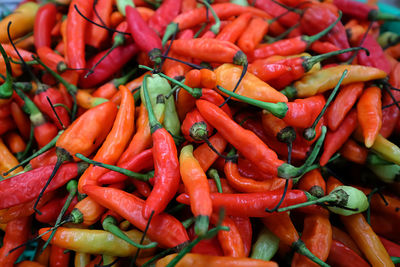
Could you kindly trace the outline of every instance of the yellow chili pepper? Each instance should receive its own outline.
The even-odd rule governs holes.
[[[7,27],[10,21],[12,22],[10,29],[10,35],[13,40],[17,38],[21,37],[33,30],[35,16],[39,7],[37,3],[32,2],[28,2],[21,5],[11,14],[6,17],[0,21],[0,43],[7,43],[9,42],[7,34]]]
[[[315,95],[319,93],[322,93],[335,87],[340,79],[344,71],[347,70],[348,72],[341,85],[345,85],[356,82],[362,82],[385,78],[388,75],[383,71],[376,68],[358,65],[340,65],[331,67],[305,76],[300,80],[282,90],[281,92],[291,99],[297,97],[303,98]]]

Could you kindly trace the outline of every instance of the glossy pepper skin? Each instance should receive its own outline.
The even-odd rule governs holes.
[[[51,47],[51,31],[54,26],[56,22],[56,16],[57,12],[56,5],[52,3],[47,3],[39,8],[37,13],[35,17],[34,30],[34,40],[35,48],[37,49],[43,46]]]
[[[29,237],[30,225],[30,216],[21,218],[12,221],[7,224],[5,232],[6,232],[3,242],[3,246],[0,249],[0,265],[6,267],[10,267],[14,266],[14,263],[23,252],[24,250],[22,247],[8,255],[9,251],[14,248],[22,244],[27,241]]]
[[[102,203],[107,208],[116,212],[142,231],[145,229],[148,220],[143,217],[142,212],[145,202],[137,197],[133,195],[120,190],[108,187],[108,188],[89,185],[84,187],[84,189],[87,194],[96,201]],[[153,216],[147,234],[151,240],[158,242],[163,247],[174,247],[188,241],[189,239],[186,231],[182,224],[177,219],[166,213],[161,213],[158,215]]]
[[[357,55],[357,60],[358,64],[366,66],[371,66],[380,69],[384,71],[388,74],[390,74],[391,70],[391,65],[387,58],[386,57],[382,48],[376,40],[371,34],[367,34],[366,38],[362,38],[363,40],[362,44],[358,44],[361,45],[365,48],[372,52],[368,55],[367,55],[365,51],[360,51]]]

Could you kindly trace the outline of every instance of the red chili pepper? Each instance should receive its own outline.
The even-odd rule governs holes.
[[[34,40],[35,48],[37,49],[44,46],[51,48],[51,32],[53,28],[56,23],[56,19],[57,9],[55,4],[51,3],[46,4],[41,6],[38,10],[35,17],[34,32]]]
[[[359,51],[357,55],[357,61],[359,65],[370,66],[380,69],[384,71],[388,74],[391,72],[391,65],[386,57],[382,48],[376,40],[377,39],[370,34],[367,34],[365,38],[362,38],[363,40],[361,44],[361,39],[359,45],[369,50],[370,52],[369,56],[365,51]]]
[[[260,171],[257,166],[255,166],[252,162],[245,158],[239,155],[238,160],[238,165],[237,163],[239,174],[242,176],[252,179],[260,181],[264,181],[272,179],[276,177]]]
[[[211,166],[217,159],[219,156],[207,145],[209,144],[204,143],[196,148],[193,153],[195,157],[201,166],[204,171],[207,171]],[[218,133],[215,134],[209,138],[209,140],[213,147],[220,153],[221,153],[225,150],[227,143],[227,141]]]
[[[360,164],[364,164],[366,161],[368,153],[368,150],[363,146],[361,146],[353,140],[349,138],[343,145],[339,152],[340,152],[341,156],[350,161],[353,162]]]
[[[230,41],[228,42],[235,43],[237,39],[238,40],[246,28],[253,14],[249,13],[244,13],[240,15],[239,15],[235,20],[222,29],[216,37],[216,39],[226,41]]]
[[[333,4],[339,8],[342,12],[352,18],[360,20],[368,20],[372,21],[379,20],[399,20],[399,18],[391,14],[381,13],[375,8],[365,3],[358,2],[351,0],[333,0]]]
[[[87,33],[85,38],[86,44],[93,46],[91,47],[99,48],[103,46],[107,40],[109,33],[106,29],[99,27],[93,23],[89,23],[86,30]],[[110,27],[111,14],[113,9],[113,2],[108,0],[97,0],[94,8],[98,14],[96,15],[93,9],[92,19],[95,23],[100,24],[104,24],[106,26]]]
[[[68,14],[66,29],[66,54],[65,56],[69,67],[75,69],[79,69],[78,71],[86,67],[85,52],[85,42],[86,26],[88,22],[82,17],[79,14],[75,8],[75,5],[81,13],[87,17],[90,17],[92,10],[93,0],[84,1],[74,0],[70,4]]]
[[[342,243],[336,240],[332,240],[331,248],[327,262],[331,265],[333,266],[344,267],[349,267],[353,266],[360,267],[366,267],[370,266],[365,260],[348,247]]]
[[[0,209],[8,208],[31,200],[37,197],[44,186],[48,178],[53,171],[54,165],[49,165],[26,172],[0,182],[1,185],[0,192],[1,199],[0,204]],[[46,192],[52,191],[62,186],[72,179],[81,174],[87,167],[87,163],[69,163],[61,165],[61,166],[46,190]]]
[[[168,1],[163,1],[159,8],[157,8],[153,16],[149,19],[148,23],[149,27],[153,29],[159,34],[162,36],[165,30],[165,29],[172,20],[179,14],[181,10],[182,0],[166,0]]]
[[[43,62],[45,64],[51,69],[56,72],[60,73],[64,72],[67,68],[67,66],[65,62],[65,60],[62,56],[58,54],[49,47],[45,46],[42,46],[36,50],[39,57]]]
[[[95,86],[106,81],[114,74],[120,70],[138,51],[138,45],[135,43],[129,43],[129,44],[115,48],[110,54],[99,63],[92,74],[85,78],[87,71],[82,74],[79,79],[79,85],[83,88],[90,88]],[[92,67],[107,53],[107,51],[103,51],[98,54],[92,58],[88,60],[86,67],[90,69]]]
[[[143,217],[142,212],[145,205],[144,201],[130,194],[120,190],[108,187],[102,187],[87,185],[84,189],[91,198],[105,206],[105,207],[114,211],[132,223],[132,224],[143,232],[146,227],[148,220]],[[174,247],[184,243],[189,240],[187,233],[183,226],[177,219],[166,213],[161,213],[154,216],[150,222],[147,234],[149,238],[159,243],[163,247]]]
[[[193,142],[197,142],[206,140],[212,134],[213,128],[210,124],[208,124],[197,109],[193,109],[191,112],[187,113],[185,118],[182,123],[181,128],[182,134],[184,135],[185,139],[190,141]]]
[[[305,10],[302,17],[300,21],[302,31],[308,34],[316,34],[322,31],[336,20],[337,20],[338,16],[333,12],[322,5],[313,5]],[[350,47],[345,28],[344,28],[343,24],[339,21],[327,35],[322,39],[331,43],[340,49],[346,49]],[[342,62],[349,59],[352,53],[346,53],[337,56]]]
[[[270,215],[265,210],[266,208],[271,209],[279,202],[282,196],[282,190],[276,190],[274,191],[269,191],[261,193],[224,194],[211,193],[211,197],[213,205],[213,211],[217,211],[224,206],[227,215],[251,217],[264,217]],[[300,190],[289,190],[286,195],[281,207],[291,206],[290,205],[307,201],[307,198],[304,192]],[[188,194],[182,194],[177,197],[177,201],[188,205],[191,202]]]
[[[68,267],[69,265],[70,258],[71,254],[70,252],[66,253],[64,253],[65,249],[61,247],[54,245],[52,245],[51,248],[50,257],[49,262],[50,266],[59,267]]]
[[[319,54],[327,53],[337,51],[341,49],[339,48],[333,44],[329,42],[328,42],[317,41],[312,44],[311,43],[310,49]]]
[[[210,255],[218,256],[222,256],[224,255],[221,247],[217,238],[218,237],[214,237],[211,239],[205,239],[201,240],[196,246],[195,245],[191,251],[192,253]],[[194,231],[194,227],[190,227],[189,226],[188,233],[190,240],[192,240],[197,237]]]
[[[300,180],[298,184],[298,189],[300,189],[308,192],[312,195],[316,197],[321,197],[325,195],[326,191],[326,183],[319,170],[317,169],[309,172],[304,175]]]
[[[135,42],[138,46],[141,51],[148,53],[149,57],[155,59],[161,53],[162,45],[161,40],[154,30],[151,29],[148,25],[143,19],[140,14],[136,9],[131,6],[126,6],[126,19],[128,23],[129,29]]]
[[[230,217],[234,222],[238,229],[242,239],[244,245],[244,249],[245,255],[247,258],[249,255],[251,250],[253,233],[252,226],[252,224],[249,217],[244,217],[230,216]]]
[[[30,217],[25,217],[13,220],[7,224],[5,238],[4,236],[3,245],[0,249],[0,265],[6,267],[10,267],[14,266],[14,263],[23,252],[24,250],[22,247],[14,251],[10,254],[8,254],[10,250],[24,243],[28,240],[30,229]]]
[[[46,203],[44,206],[42,206],[40,210],[42,214],[36,213],[35,216],[36,220],[37,220],[44,223],[53,223],[56,221],[59,214],[64,204],[68,197],[68,193],[66,196],[62,197],[55,198]],[[66,212],[66,214],[69,214],[73,209],[73,208],[78,202],[77,198],[75,197],[71,203],[69,207]]]
[[[265,82],[267,82],[273,79],[275,79],[291,70],[291,68],[282,64],[274,63],[270,63],[268,59],[269,58],[265,59],[259,59],[252,62],[248,67],[248,71],[256,76]]]
[[[277,20],[282,24],[287,27],[291,27],[295,25],[300,19],[300,16],[294,12],[288,12],[288,10],[279,5],[273,1],[271,0],[258,0],[256,1],[255,2],[255,7],[261,9],[275,17],[282,16]]]
[[[358,126],[357,119],[357,113],[354,109],[347,114],[347,115],[339,127],[334,131],[328,131],[324,144],[324,148],[323,153],[320,159],[321,166],[325,165],[333,155],[333,154],[339,150],[342,145],[343,145]]]
[[[389,255],[393,257],[400,257],[400,245],[397,244],[391,241],[379,236],[379,238],[387,251],[388,251]]]
[[[13,121],[10,117],[8,117],[0,119],[0,136],[8,131],[13,130],[15,127],[15,125]]]

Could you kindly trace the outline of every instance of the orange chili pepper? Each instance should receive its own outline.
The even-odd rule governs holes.
[[[251,20],[249,24],[245,29],[243,33],[240,36],[238,40],[238,45],[240,49],[246,53],[249,53],[253,51],[267,33],[269,28],[269,23],[263,19],[256,17]]]
[[[332,239],[335,240],[336,240],[342,243],[348,247],[360,256],[362,256],[362,254],[357,245],[354,241],[347,233],[340,229],[334,226],[332,226]]]
[[[107,39],[110,33],[106,29],[99,27],[95,24],[89,23],[86,29],[85,42],[89,45],[96,48],[100,48],[104,43]],[[111,15],[113,7],[113,2],[108,0],[98,0],[93,7],[97,11],[98,16],[93,13],[92,20],[96,23],[100,24],[104,24],[104,26],[110,26]]]
[[[216,161],[219,156],[205,143],[196,148],[193,153],[196,159],[197,160],[204,171],[207,171],[212,164]],[[227,143],[227,141],[218,133],[217,133],[212,136],[209,139],[210,142],[216,150],[220,153],[221,153],[225,150]]]
[[[208,231],[209,221],[212,211],[212,204],[210,196],[210,192],[207,180],[207,177],[198,161],[195,158],[193,154],[193,146],[189,145],[182,148],[179,159],[180,167],[180,171],[183,182],[186,188],[191,200],[191,204],[190,204],[192,212],[196,218],[195,227],[195,231],[197,235],[202,235]]]
[[[382,125],[382,113],[381,92],[380,88],[376,87],[370,87],[365,89],[358,102],[357,107],[357,114],[359,123],[363,131],[364,141],[366,147],[369,148],[372,146],[379,132]]]
[[[367,158],[368,152],[366,148],[361,146],[353,140],[352,139],[348,139],[343,145],[339,152],[341,156],[350,161],[360,164],[364,164]]]
[[[228,42],[234,43],[239,39],[241,35],[245,30],[253,14],[249,13],[243,13],[230,23],[221,30],[216,37],[216,39],[226,41],[230,41]]]
[[[25,142],[19,134],[15,132],[10,132],[5,135],[5,140],[12,153],[16,154],[20,153],[24,151],[26,147],[26,143]]]
[[[15,157],[3,142],[2,138],[0,138],[0,171],[1,175],[13,167],[19,164],[18,160]],[[24,170],[23,169],[22,167],[19,167],[13,171],[6,176],[4,177],[8,177],[16,174]]]
[[[323,178],[319,169],[315,169],[306,173],[300,180],[298,184],[298,188],[304,190],[308,192],[312,195],[317,197],[321,197],[325,195],[326,191],[326,184]]]

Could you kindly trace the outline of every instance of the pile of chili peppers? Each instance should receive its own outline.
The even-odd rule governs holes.
[[[400,38],[393,33],[380,34],[380,26],[384,21],[400,19],[377,10],[376,1],[361,3],[350,0],[214,0],[55,0],[51,1],[25,1],[0,21],[0,266],[279,266],[393,266],[400,263],[400,61]]]

